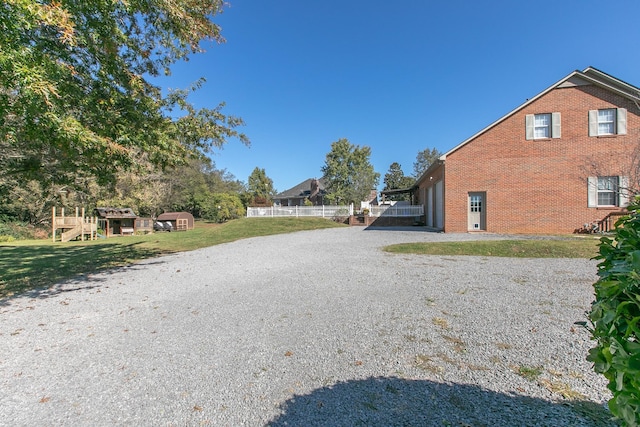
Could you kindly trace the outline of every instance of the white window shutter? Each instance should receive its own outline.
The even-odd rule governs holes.
[[[618,177],[619,207],[625,207],[629,205],[629,177],[625,176],[620,176]]]
[[[589,110],[589,136],[597,136],[598,134],[598,110]]]
[[[552,113],[552,126],[551,133],[552,138],[561,138],[561,113],[559,112],[554,112],[556,113]]]
[[[627,110],[623,108],[619,108],[618,107],[616,117],[617,115],[616,132],[616,133],[622,135],[626,135],[627,133]]]
[[[597,207],[597,187],[598,181],[597,177],[588,177],[588,207]]]
[[[533,140],[534,138],[534,115],[532,114],[527,114],[525,118],[526,132],[526,140]]]

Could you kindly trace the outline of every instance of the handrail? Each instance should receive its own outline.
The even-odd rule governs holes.
[[[615,224],[619,217],[624,216],[629,214],[625,211],[614,211],[616,212],[611,212],[601,220],[597,222],[598,226],[598,230],[601,232],[609,232],[615,229]]]

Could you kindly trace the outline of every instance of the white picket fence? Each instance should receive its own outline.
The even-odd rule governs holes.
[[[318,217],[329,218],[354,215],[354,206],[326,206],[283,206],[261,207],[247,207],[247,217],[257,217],[261,218],[278,217]],[[424,207],[421,205],[396,205],[392,206],[384,205],[382,206],[371,206],[369,209],[369,216],[406,217],[416,217],[424,214]]]
[[[353,207],[347,206],[321,206],[282,206],[260,207],[247,207],[247,217],[315,217],[332,218],[338,216],[350,216],[353,212]]]

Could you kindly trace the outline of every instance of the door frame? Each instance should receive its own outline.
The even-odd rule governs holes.
[[[469,192],[467,198],[467,225],[468,231],[486,231],[486,220],[487,202],[486,191],[475,191],[473,192]],[[476,205],[472,207],[472,198],[480,197],[478,206],[477,204],[477,198],[475,201]],[[479,211],[472,211],[472,209],[479,209]],[[476,218],[479,219],[476,223]]]

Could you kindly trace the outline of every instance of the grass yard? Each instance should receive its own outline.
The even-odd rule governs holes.
[[[511,257],[538,258],[592,258],[598,255],[598,249],[599,239],[593,238],[569,238],[565,239],[540,239],[476,241],[423,243],[412,243],[392,245],[384,248],[385,251],[393,253],[405,253],[431,255],[459,255],[482,256]]]
[[[36,288],[47,287],[69,278],[105,269],[124,265],[144,259],[175,252],[187,251],[251,237],[344,226],[328,219],[316,218],[272,218],[266,219],[244,218],[223,224],[196,223],[195,229],[186,232],[157,233],[146,235],[114,238],[92,241],[63,243],[40,240],[18,241],[7,243],[0,243],[0,298],[10,297]]]

